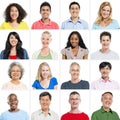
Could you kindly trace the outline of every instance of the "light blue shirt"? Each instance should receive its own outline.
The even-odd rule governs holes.
[[[77,19],[79,20],[75,23],[73,22],[71,18],[67,20],[62,23],[61,29],[88,29],[88,23],[85,21],[81,19]]]
[[[98,24],[94,23],[92,29],[119,29],[120,27],[116,19],[115,21],[114,18],[112,21],[108,26],[104,27]]]
[[[29,118],[27,112],[23,111],[24,110],[20,110],[17,112],[11,112],[7,111],[1,114],[1,119],[0,120],[29,120]]]

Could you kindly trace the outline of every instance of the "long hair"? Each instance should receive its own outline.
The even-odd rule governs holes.
[[[18,41],[16,48],[16,51],[17,55],[20,59],[24,59],[24,54],[22,46],[22,42],[20,38],[18,33],[14,32],[10,32],[7,38],[6,43],[6,44],[3,55],[3,59],[8,59],[9,57],[9,56],[12,46],[10,43],[10,37],[11,35],[15,36],[15,37]]]
[[[42,74],[42,68],[43,66],[47,66],[49,69],[49,73],[50,73],[48,77],[49,80],[52,76],[51,70],[49,65],[47,64],[49,63],[44,62],[40,64],[37,72],[36,80],[40,81],[40,83],[43,79]]]
[[[82,38],[82,37],[78,31],[75,31],[71,32],[68,38],[67,44],[65,48],[72,47],[70,40],[71,40],[71,36],[74,34],[76,34],[78,37],[79,41],[78,45],[82,48],[87,49],[87,48]]]
[[[27,15],[26,11],[22,8],[22,6],[16,3],[12,3],[8,5],[4,13],[5,21],[8,22],[12,22],[12,20],[10,14],[11,7],[16,7],[18,9],[19,15],[17,19],[17,22],[20,23]]]
[[[100,6],[98,13],[98,16],[95,22],[96,24],[100,24],[100,23],[103,19],[101,14],[101,10],[106,6],[109,6],[110,8],[110,14],[108,18],[107,19],[108,22],[111,22],[112,20],[111,16],[112,18],[112,7],[110,3],[108,2],[103,2]]]

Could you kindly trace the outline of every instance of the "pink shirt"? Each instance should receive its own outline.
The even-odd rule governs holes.
[[[106,82],[104,81],[106,80],[104,80],[101,78],[95,81],[91,84],[91,89],[98,90],[116,90],[120,89],[119,84],[117,82],[110,79]]]
[[[34,22],[32,26],[32,29],[59,29],[59,28],[58,24],[50,20],[48,24],[44,24],[42,20],[41,18],[41,20]]]

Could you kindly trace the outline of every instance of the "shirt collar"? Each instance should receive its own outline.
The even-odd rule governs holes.
[[[106,83],[106,81],[102,78],[100,78],[100,82],[102,82]],[[107,81],[107,82],[111,82],[113,80],[110,79],[108,80]]]
[[[49,18],[49,23],[48,24],[44,24],[41,18],[39,22],[43,25],[51,25],[51,20]]]
[[[44,111],[43,113],[42,109],[39,110],[39,115],[44,114]],[[51,110],[49,110],[48,115],[51,116],[52,112],[51,114]]]
[[[105,113],[108,112],[103,109],[103,105],[100,110],[101,110],[102,113]],[[112,113],[114,112],[112,110],[111,107],[109,112]]]
[[[82,23],[81,19],[79,18],[77,22]],[[68,22],[73,22],[71,18],[70,19],[69,17]]]

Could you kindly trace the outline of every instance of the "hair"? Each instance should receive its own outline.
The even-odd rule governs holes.
[[[18,41],[16,48],[17,55],[20,59],[24,59],[24,52],[22,46],[22,42],[20,38],[18,33],[16,32],[10,32],[8,36],[6,41],[6,45],[3,53],[3,59],[8,59],[9,57],[9,56],[12,46],[10,43],[10,37],[11,35],[15,36],[15,37]]]
[[[74,1],[75,2],[71,2],[69,6],[69,9],[71,9],[71,6],[75,4],[78,5],[78,6],[80,10],[80,4],[79,3]]]
[[[100,70],[105,67],[108,66],[110,69],[111,71],[112,67],[111,63],[107,62],[102,62],[101,64],[100,62],[99,69]]]
[[[52,98],[51,94],[48,92],[42,92],[39,96],[39,100],[41,100],[41,98],[45,96],[49,96],[50,101]]]
[[[87,47],[86,47],[84,42],[79,32],[75,31],[74,31],[72,32],[71,32],[68,38],[67,44],[65,48],[72,47],[70,40],[71,40],[71,36],[74,34],[76,34],[78,37],[79,41],[78,45],[82,48],[87,49]]]
[[[11,75],[12,69],[14,66],[18,66],[21,70],[21,74],[20,79],[21,79],[24,73],[24,69],[20,63],[18,62],[12,62],[9,67],[8,72],[9,77],[12,78]]]
[[[76,94],[80,96],[80,94],[78,92],[74,91],[70,93],[69,98],[71,95],[75,95]]]
[[[100,40],[101,40],[103,36],[109,36],[110,40],[111,38],[111,33],[106,31],[105,31],[101,33],[100,36]]]
[[[110,3],[111,2],[104,2],[100,5],[98,13],[98,16],[95,22],[96,24],[100,24],[100,23],[102,20],[103,19],[101,15],[101,11],[105,6],[109,6],[110,8],[110,14],[108,18],[107,19],[108,22],[111,22],[112,20],[111,16],[112,18],[112,7]]]
[[[72,62],[74,63],[71,63],[70,68],[70,70],[72,66],[75,65],[77,65],[80,69],[80,65],[76,62]]]
[[[22,6],[16,3],[12,3],[10,4],[9,4],[5,10],[4,15],[6,23],[7,22],[12,22],[11,16],[10,15],[11,7],[13,7],[13,6],[17,8],[19,13],[19,15],[17,19],[17,22],[20,23],[27,15],[26,11],[22,8]]]
[[[110,92],[105,92],[102,94],[102,98],[105,94],[110,94],[113,98],[113,94]]]
[[[51,33],[49,31],[45,31],[42,33],[42,37],[44,34],[48,34],[51,38],[52,37]]]
[[[50,75],[49,73],[48,79],[52,77],[52,75],[50,67],[48,64],[49,63],[44,62],[40,64],[37,72],[36,80],[40,81],[40,83],[43,79],[42,74],[42,68],[43,66],[47,66],[49,69]]]
[[[8,103],[11,96],[16,96],[17,99],[17,95],[13,93],[12,93],[10,94],[9,94],[7,98],[8,101]]]
[[[51,10],[51,5],[47,2],[43,2],[40,6],[40,13],[42,8],[42,7],[47,6],[50,8],[50,12]]]

